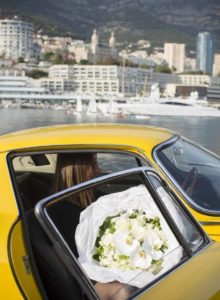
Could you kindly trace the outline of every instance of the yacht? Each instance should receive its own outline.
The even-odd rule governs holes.
[[[129,114],[135,114],[144,116],[144,115],[148,116],[152,115],[167,116],[201,116],[220,117],[220,111],[216,108],[212,107],[208,107],[206,101],[197,101],[189,99],[174,98],[172,99],[162,99],[158,102],[152,103],[154,102],[148,103],[140,103],[135,105],[127,104],[120,108],[124,113]]]

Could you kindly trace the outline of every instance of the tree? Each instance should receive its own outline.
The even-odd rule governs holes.
[[[157,65],[155,69],[155,72],[160,73],[168,73],[169,74],[173,72],[171,70],[167,65],[163,64],[161,65]]]
[[[65,64],[72,65],[78,64],[77,63],[75,59],[67,59],[69,60],[65,60]]]
[[[44,59],[47,61],[52,61],[52,59],[54,55],[54,53],[52,52],[46,52],[44,55]]]
[[[189,75],[207,75],[204,71],[198,70],[191,70],[186,72],[182,73],[184,74]]]
[[[103,58],[99,61],[96,63],[99,65],[120,65],[120,62],[116,59],[109,55]]]
[[[55,64],[62,64],[63,62],[63,58],[61,54],[57,53],[53,56],[52,62]]]
[[[80,60],[79,65],[88,65],[91,63],[87,60],[84,59]]]
[[[24,63],[24,58],[23,57],[19,57],[18,59],[18,63]]]
[[[47,72],[35,69],[36,70],[34,70],[27,72],[27,76],[31,77],[35,79],[38,79],[43,77],[47,77],[48,75],[48,73]]]

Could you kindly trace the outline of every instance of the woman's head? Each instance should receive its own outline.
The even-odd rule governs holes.
[[[63,154],[58,154],[56,170],[56,174],[53,193],[73,186],[79,184],[83,182],[91,179],[100,174],[100,170],[97,164],[97,155],[94,153],[61,153]],[[86,192],[80,194],[81,199],[81,203],[84,207],[91,203],[93,199],[87,199],[93,197]],[[84,193],[84,197],[81,197]]]

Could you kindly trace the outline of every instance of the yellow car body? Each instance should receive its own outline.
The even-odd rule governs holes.
[[[200,213],[193,209],[185,200],[183,195],[168,177],[155,160],[152,149],[173,137],[176,133],[164,129],[145,126],[102,124],[84,124],[78,125],[59,126],[26,130],[20,132],[7,134],[0,137],[0,177],[1,181],[0,198],[0,226],[1,230],[0,239],[1,256],[0,257],[1,299],[27,299],[34,300],[43,299],[38,286],[29,261],[29,256],[24,237],[24,227],[17,200],[17,196],[9,167],[10,155],[38,152],[68,150],[95,150],[99,149],[106,150],[123,151],[137,155],[151,164],[161,175],[176,194],[184,203],[198,221],[204,224],[204,228],[213,240],[220,241],[220,216],[211,216]],[[219,242],[213,242],[196,254],[193,258],[182,265],[176,270],[141,294],[139,299],[220,299],[220,287],[219,283],[220,269],[220,246]]]

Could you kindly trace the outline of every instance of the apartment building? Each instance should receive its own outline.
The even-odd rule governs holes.
[[[176,73],[180,73],[184,72],[185,58],[185,44],[169,43],[165,43],[164,46],[164,58],[167,62],[170,69],[174,69]]]
[[[49,89],[59,87],[59,92],[61,85],[64,89],[64,93],[71,85],[71,90],[73,89],[79,93],[109,94],[116,94],[121,93],[132,96],[142,91],[146,82],[151,82],[152,78],[152,72],[148,70],[135,68],[117,66],[113,65],[53,65],[49,70],[49,79],[41,79],[41,86]],[[73,84],[69,85],[72,80]],[[67,85],[67,80],[70,82]],[[63,83],[66,82],[66,85]]]
[[[30,23],[15,19],[0,19],[0,54],[6,58],[12,58],[17,59],[20,57],[28,59],[32,57],[34,49],[33,44],[33,28]]]

